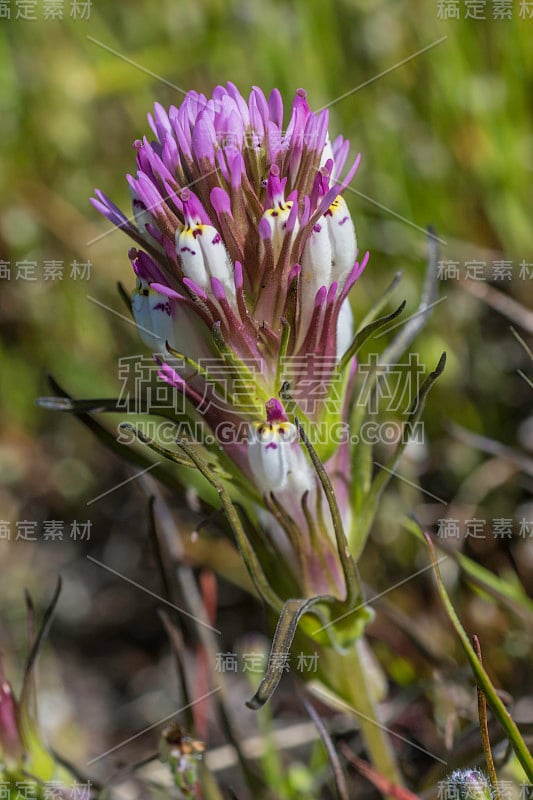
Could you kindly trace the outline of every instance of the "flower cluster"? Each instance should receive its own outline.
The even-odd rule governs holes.
[[[276,88],[267,99],[261,90],[254,87],[247,103],[232,83],[215,88],[210,99],[191,90],[180,106],[165,111],[158,103],[149,118],[156,140],[136,140],[137,175],[128,175],[134,218],[129,219],[99,190],[92,202],[96,208],[138,244],[128,252],[137,280],[131,307],[141,336],[160,363],[160,377],[181,391],[209,429],[216,432],[220,423],[246,421],[246,435],[217,441],[215,449],[237,467],[263,499],[268,511],[262,513],[262,524],[290,543],[297,531],[305,543],[304,581],[311,592],[326,588],[341,597],[344,593],[330,529],[326,538],[332,543],[313,556],[313,528],[332,529],[322,513],[323,494],[288,413],[288,405],[307,422],[317,422],[331,414],[331,407],[312,398],[306,368],[287,379],[283,366],[293,358],[313,362],[313,383],[328,395],[337,379],[347,381],[354,368],[351,357],[339,367],[353,337],[353,318],[347,295],[367,263],[368,255],[358,262],[355,229],[342,192],[358,169],[359,155],[342,178],[350,144],[340,136],[331,143],[328,134],[328,111],[311,112],[303,90],[298,90],[285,128],[282,97]],[[201,364],[214,356],[227,366],[230,391],[224,402],[209,402],[217,395],[217,383]],[[336,397],[338,419],[343,415],[343,395]],[[326,455],[341,458],[331,447]]]

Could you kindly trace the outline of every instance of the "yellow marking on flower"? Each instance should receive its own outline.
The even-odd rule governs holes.
[[[280,216],[283,213],[291,212],[290,211],[293,205],[293,201],[288,201],[286,202],[280,203],[272,208],[266,209],[265,214],[267,216],[275,218]]]
[[[182,231],[180,235],[184,236],[183,235],[191,237],[194,239],[199,235],[203,234],[204,231],[207,225],[201,223],[197,223],[197,224],[185,226]]]
[[[328,209],[324,214],[324,216],[338,217],[341,213],[343,216],[342,220],[338,224],[343,224],[349,218],[349,214],[346,202],[342,196],[343,195],[338,195],[335,199],[331,204]]]
[[[341,205],[342,198],[339,194],[333,201],[326,212],[325,211],[324,216],[333,216],[337,212],[338,212]]]
[[[254,425],[258,438],[261,443],[268,443],[276,445],[279,442],[289,442],[294,440],[297,434],[296,427],[291,423],[286,421],[278,422],[274,422],[262,421],[264,422],[254,423]]]

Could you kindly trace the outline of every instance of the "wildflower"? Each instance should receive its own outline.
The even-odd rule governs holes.
[[[353,319],[347,295],[369,260],[358,261],[355,229],[342,192],[358,169],[359,155],[342,178],[350,144],[340,136],[331,143],[328,134],[328,111],[311,112],[303,90],[297,90],[286,129],[281,95],[275,88],[267,99],[259,88],[253,88],[247,103],[233,84],[216,87],[210,99],[191,90],[179,108],[164,109],[157,103],[149,120],[156,140],[136,140],[137,174],[127,176],[132,196],[133,218],[129,219],[98,190],[92,202],[95,207],[136,242],[129,255],[137,280],[131,307],[142,339],[157,356],[160,378],[181,391],[215,436],[215,456],[223,450],[267,506],[255,510],[281,549],[294,549],[307,595],[328,590],[341,597],[345,594],[331,522],[323,508],[325,500],[315,472],[300,444],[294,423],[288,419],[288,408],[308,422],[343,416],[344,397],[334,395],[335,381],[344,380],[338,365],[353,338]],[[203,365],[215,359],[227,367],[223,382]],[[230,420],[236,423],[230,435],[219,435]],[[321,442],[329,457],[337,449],[328,442]],[[283,403],[278,398],[283,385],[287,389]]]

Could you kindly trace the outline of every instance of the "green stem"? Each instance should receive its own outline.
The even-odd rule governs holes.
[[[400,772],[387,730],[381,721],[378,705],[374,697],[374,692],[370,679],[370,671],[366,668],[362,649],[364,645],[363,640],[359,639],[355,644],[350,664],[352,681],[351,702],[359,723],[369,757],[374,767],[384,776],[398,786],[403,786],[404,781]]]
[[[370,661],[365,649],[367,645],[365,639],[361,636],[350,649],[342,653],[332,648],[325,647],[320,650],[318,677],[323,684],[324,690],[314,684],[312,690],[315,695],[320,696],[329,704],[342,708],[353,715],[359,726],[368,756],[374,768],[392,784],[403,788],[404,782],[391,743],[388,731],[380,717],[378,698],[382,691],[382,679],[377,665]],[[298,640],[298,644],[305,650],[304,638]]]
[[[460,640],[474,673],[478,687],[482,690],[490,707],[507,735],[518,759],[526,774],[529,781],[533,781],[533,758],[516,724],[499,696],[488,675],[483,667],[453,606],[441,577],[434,545],[432,540],[428,533],[423,534],[429,549],[440,596],[448,616]]]

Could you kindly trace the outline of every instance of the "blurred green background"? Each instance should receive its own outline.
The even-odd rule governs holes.
[[[95,595],[102,589],[83,556],[90,551],[112,559],[114,542],[124,570],[143,575],[144,499],[130,486],[92,509],[85,503],[130,474],[70,417],[37,409],[33,399],[49,392],[45,376],[49,371],[76,397],[115,396],[120,390],[116,359],[140,351],[135,330],[93,301],[123,311],[115,283],[133,286],[125,238],[97,215],[87,200],[97,185],[124,209],[130,207],[125,173],[134,169],[133,141],[149,131],[145,116],[154,102],[179,104],[182,94],[170,85],[210,93],[214,85],[231,79],[245,95],[254,83],[267,91],[277,85],[288,103],[299,86],[306,88],[311,108],[331,104],[331,135],[344,134],[364,159],[347,198],[362,248],[371,250],[371,263],[352,294],[355,316],[361,318],[399,268],[405,275],[397,294],[415,312],[423,278],[427,247],[425,225],[433,224],[442,240],[441,259],[458,262],[461,278],[439,282],[443,300],[413,347],[429,370],[446,349],[449,365],[426,406],[426,446],[401,467],[407,478],[448,501],[462,516],[515,519],[514,537],[467,544],[467,551],[491,570],[531,589],[533,573],[530,539],[516,535],[520,518],[533,519],[530,452],[533,448],[532,389],[518,370],[533,380],[533,367],[509,325],[527,340],[532,335],[533,239],[531,224],[533,169],[533,22],[517,3],[506,4],[512,18],[493,19],[497,3],[484,3],[485,20],[466,18],[468,3],[457,3],[460,19],[443,19],[453,3],[353,0],[147,2],[114,3],[94,0],[87,19],[72,19],[70,0],[65,0],[62,19],[45,19],[44,0],[37,0],[36,20],[20,19],[13,1],[10,20],[0,19],[0,109],[2,145],[0,153],[0,255],[5,268],[0,283],[1,374],[0,517],[5,520],[93,519],[91,543],[14,541],[0,540],[7,577],[0,590],[3,609],[2,646],[14,666],[23,651],[21,586],[31,586],[39,598],[48,591],[59,568],[67,575],[66,596],[53,656],[52,698],[68,666],[72,685],[86,681],[101,698],[90,733],[104,744],[120,730],[127,731],[166,708],[167,696],[152,687],[161,679],[160,652],[166,652],[162,633],[152,633],[153,606],[140,613],[135,596],[119,587],[118,619],[101,620],[104,598]],[[373,541],[362,564],[379,588],[426,562],[397,522],[401,514],[414,510],[428,526],[449,514],[410,485],[396,481],[385,498]],[[524,633],[508,635],[509,619],[464,587],[456,587],[466,615],[485,631],[497,676],[508,689],[523,692],[531,643]],[[524,461],[484,453],[449,430],[451,421],[510,448]],[[89,745],[67,734],[84,701],[73,698],[55,727],[73,758]],[[151,703],[117,721],[109,719],[115,704],[148,694]],[[482,299],[464,279],[467,260],[483,262]],[[388,653],[382,656],[399,682],[415,680],[405,663]],[[36,281],[16,280],[17,262],[36,262]],[[401,602],[411,614],[428,583],[410,589]],[[45,262],[63,262],[63,280],[44,280]],[[492,280],[493,262],[511,262],[512,279]],[[89,280],[71,277],[72,261],[91,262]],[[230,617],[240,619],[239,602],[228,589]]]

